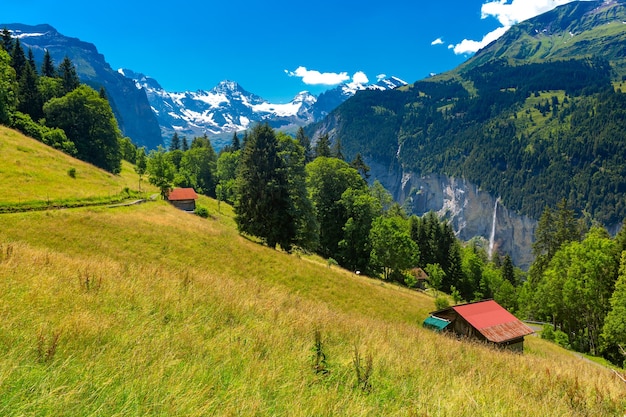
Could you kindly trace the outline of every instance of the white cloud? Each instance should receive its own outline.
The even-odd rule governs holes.
[[[442,39],[443,38],[438,38],[431,42],[431,46],[438,45],[444,44],[444,43]]]
[[[558,6],[566,4],[574,0],[513,0],[509,4],[507,0],[497,0],[483,4],[481,10],[482,18],[486,18],[490,16],[494,17],[505,27],[513,25],[551,10]]]
[[[305,84],[310,85],[337,85],[349,80],[350,78],[346,72],[336,73],[324,73],[314,70],[309,70],[305,67],[301,66],[294,71],[285,70],[286,74],[291,77],[300,77]]]
[[[362,84],[366,84],[370,81],[369,80],[365,73],[361,71],[357,71],[352,77],[353,83]]]
[[[502,26],[487,34],[479,41],[465,39],[462,42],[455,45],[450,45],[449,48],[454,50],[455,54],[462,54],[473,53],[484,47],[504,34],[509,28],[515,24],[549,11],[558,6],[566,4],[574,0],[511,0],[495,0],[483,4],[481,8],[481,18],[495,17]]]
[[[454,51],[456,55],[463,54],[474,53],[500,37],[510,28],[510,26],[498,28],[491,32],[485,35],[481,41],[477,41],[465,39],[461,43],[454,45],[450,45]]]
[[[380,81],[386,78],[387,77],[386,74],[380,74],[376,76],[377,81]]]

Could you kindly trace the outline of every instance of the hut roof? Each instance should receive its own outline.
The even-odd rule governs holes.
[[[484,336],[488,340],[492,342],[499,343],[519,338],[533,333],[532,329],[523,323],[496,302],[492,300],[485,301],[450,307],[455,311]]]
[[[175,188],[169,193],[168,198],[169,201],[194,200],[195,200],[199,197],[193,188]]]

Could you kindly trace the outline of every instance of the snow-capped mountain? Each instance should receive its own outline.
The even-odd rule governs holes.
[[[162,134],[166,142],[176,132],[183,136],[194,137],[206,134],[214,138],[218,136],[231,138],[229,133],[244,130],[259,122],[266,122],[274,128],[287,130],[319,120],[359,90],[368,89],[384,90],[407,84],[400,79],[393,77],[382,80],[378,84],[366,85],[353,83],[341,85],[316,97],[305,91],[298,94],[289,103],[281,104],[272,103],[243,89],[238,83],[231,81],[223,81],[209,91],[200,90],[193,92],[169,92],[163,89],[155,79],[127,69],[120,69],[119,73],[135,81],[137,88],[144,90],[160,125]]]

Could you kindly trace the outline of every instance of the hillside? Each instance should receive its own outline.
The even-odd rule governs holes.
[[[518,264],[528,264],[530,245],[528,239],[512,241],[511,236],[533,236],[532,220],[537,220],[546,206],[552,207],[565,198],[580,215],[599,222],[615,233],[626,216],[624,142],[626,100],[623,91],[624,63],[623,46],[626,35],[626,8],[623,2],[572,2],[545,14],[518,24],[456,69],[393,91],[360,93],[343,104],[323,121],[309,130],[313,136],[329,132],[333,140],[339,138],[348,161],[359,152],[372,168],[373,179],[379,179],[409,211],[418,214],[433,210],[451,218],[459,235],[468,240],[477,235],[489,238],[495,201],[508,212],[496,224],[496,240],[502,252],[511,254]],[[457,196],[471,194],[475,189],[486,195],[481,201],[463,201]],[[433,178],[444,178],[433,188]]]
[[[0,125],[0,150],[2,162],[2,192],[0,198],[0,209],[41,207],[47,205],[58,205],[105,204],[109,202],[117,202],[130,196],[125,190],[139,190],[139,180],[132,165],[124,161],[120,175],[115,175],[69,156],[6,127]],[[143,192],[156,192],[144,177],[141,187]]]
[[[425,331],[419,324],[435,306],[429,296],[328,266],[321,258],[277,252],[237,234],[231,208],[202,196],[201,201],[212,214],[208,220],[182,212],[161,201],[114,209],[99,207],[0,215],[0,414],[8,416],[143,415],[199,416],[204,415],[539,415],[546,416],[581,415],[620,416],[626,408],[626,385],[608,370],[586,362],[535,337],[528,337],[524,356],[500,351]],[[2,129],[0,160],[3,171],[40,164],[37,168],[21,171],[46,178],[62,174],[69,160],[53,151],[47,155],[41,150],[20,153],[19,165],[12,148],[31,148],[30,140]],[[356,347],[364,368],[371,362],[370,389],[359,388],[353,361]],[[316,331],[320,332],[327,373],[312,371]],[[77,184],[68,194],[81,194],[94,187],[96,181]],[[7,196],[12,184],[2,181],[0,195]],[[14,195],[3,199],[38,198]],[[77,167],[77,175],[88,167]]]

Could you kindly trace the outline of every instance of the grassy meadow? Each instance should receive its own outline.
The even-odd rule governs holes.
[[[161,201],[116,208],[97,207],[0,214],[0,416],[529,416],[623,416],[626,412],[626,385],[610,371],[535,337],[528,337],[523,356],[432,333],[421,328],[421,322],[434,307],[433,299],[423,294],[350,273],[311,255],[276,252],[236,233],[231,207],[201,196],[200,204],[210,209],[208,220],[179,211]],[[102,172],[53,152],[51,158],[59,158],[57,173],[44,173],[58,163],[37,152],[39,161],[30,160],[31,153],[16,154],[14,141],[31,143],[12,131],[0,130],[0,158],[1,164],[0,203],[37,197],[12,194],[4,172],[15,172],[15,155],[20,155],[21,167],[34,166],[31,178],[30,190],[58,187],[75,196],[132,188],[139,182],[130,166],[119,176],[104,176],[101,190],[95,185]],[[82,184],[63,174],[73,162],[86,178]]]

